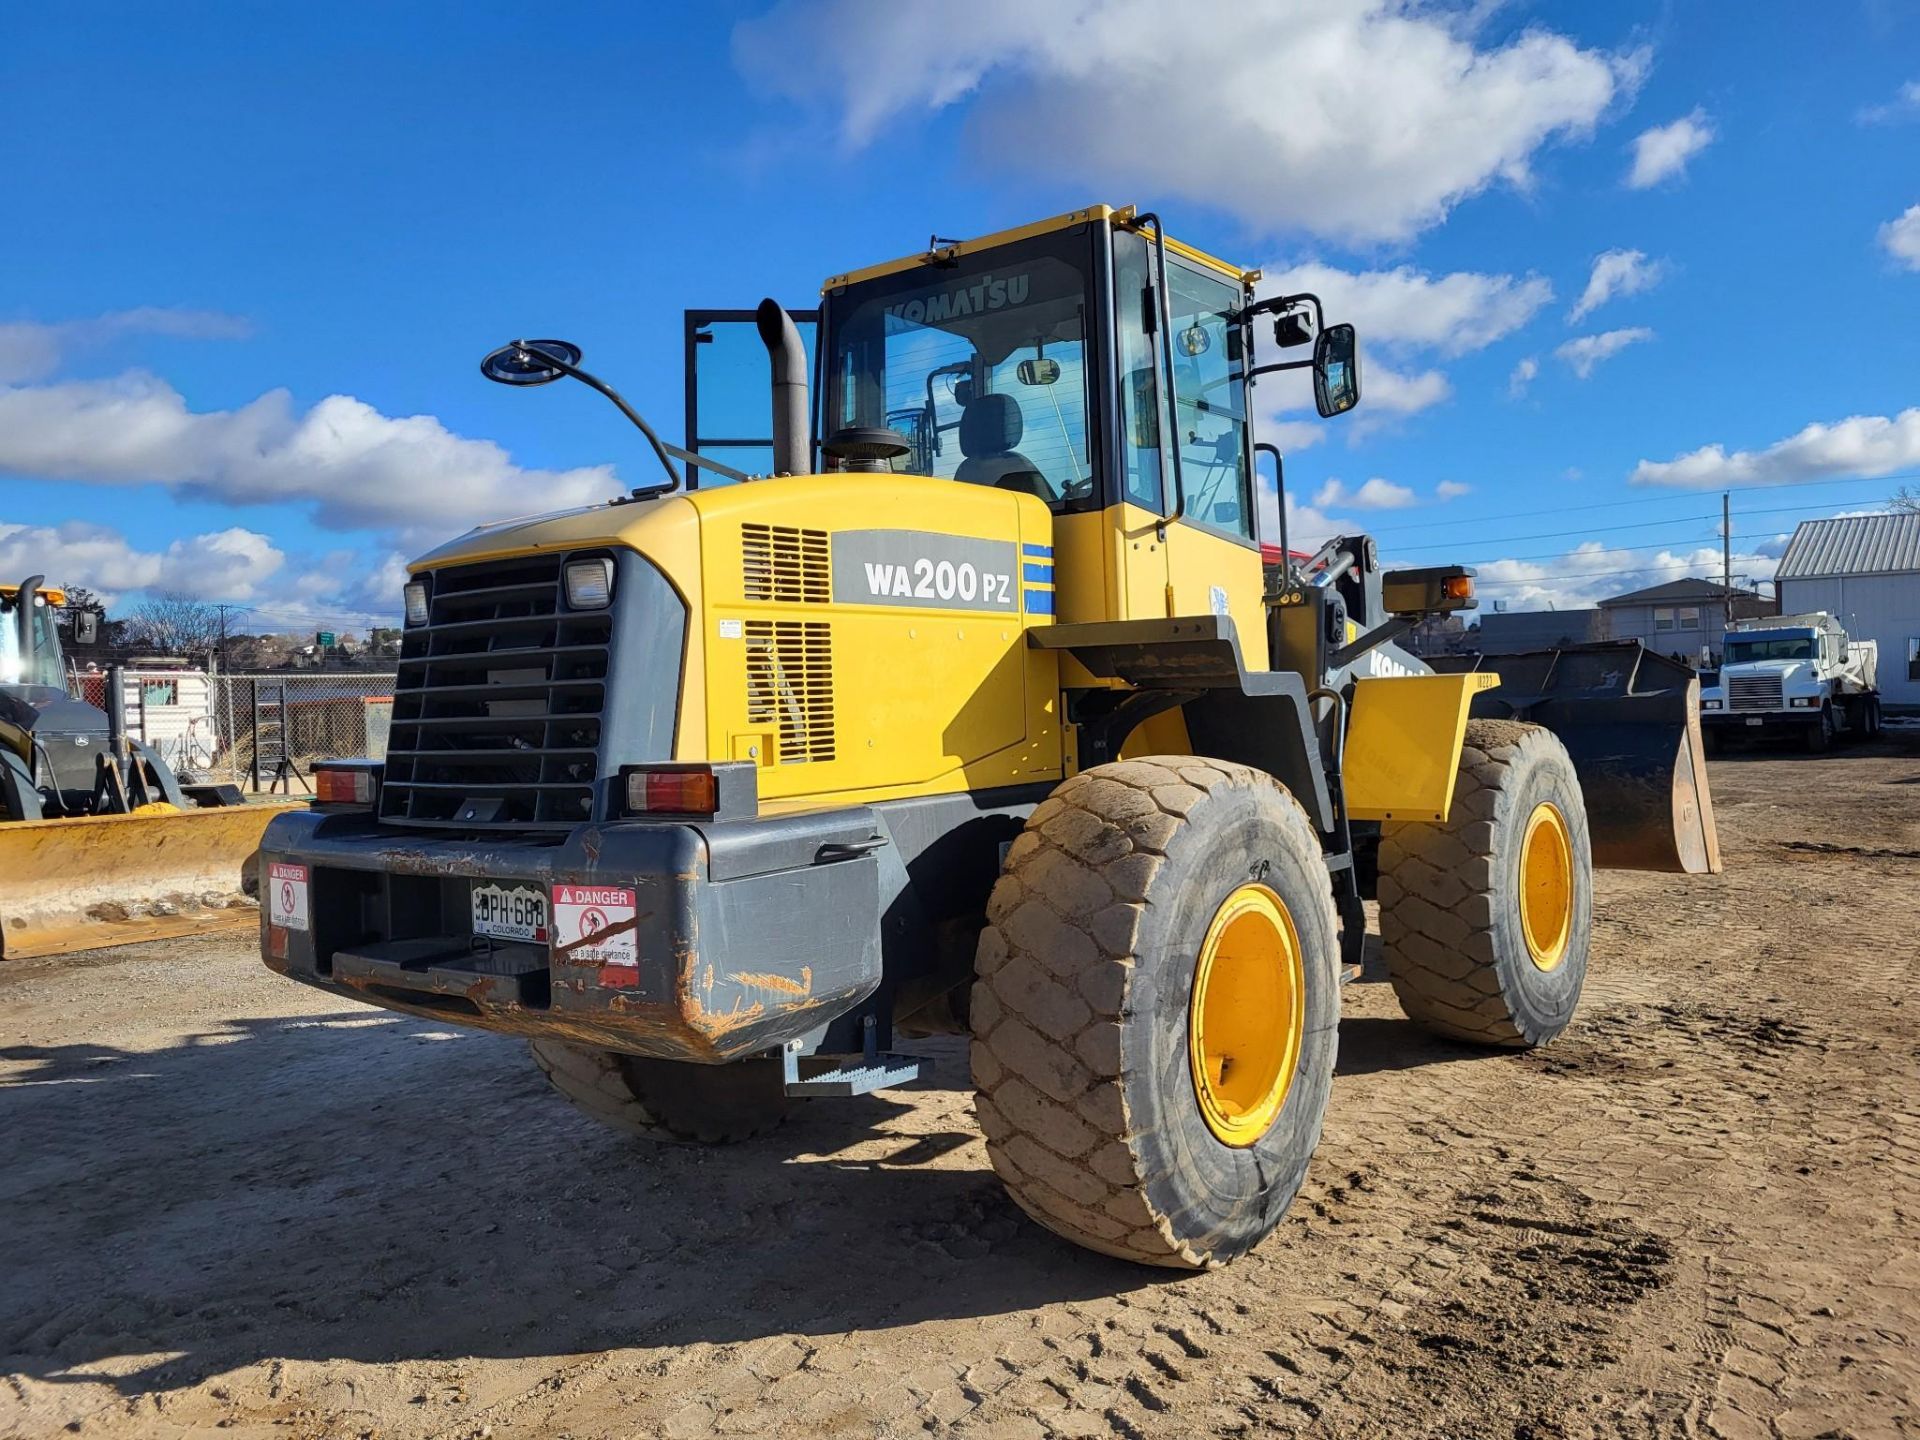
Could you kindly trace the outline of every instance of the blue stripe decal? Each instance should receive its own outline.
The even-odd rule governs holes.
[[[1022,545],[1023,555],[1034,557],[1046,558],[1050,559],[1053,555],[1053,546],[1025,543]]]
[[[1025,592],[1025,609],[1028,614],[1051,616],[1054,612],[1054,592],[1030,589]]]
[[[1054,569],[1051,563],[1035,563],[1030,561],[1023,564],[1023,581],[1052,585],[1054,579]]]

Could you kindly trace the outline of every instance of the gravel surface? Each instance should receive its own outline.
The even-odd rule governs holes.
[[[1890,750],[1719,760],[1711,770],[1729,871],[1724,877],[1601,875],[1592,978],[1573,1029],[1546,1051],[1493,1055],[1422,1037],[1373,975],[1346,990],[1341,1061],[1324,1140],[1301,1197],[1276,1235],[1231,1268],[1197,1277],[1151,1271],[1075,1250],[1020,1217],[987,1167],[958,1043],[934,1043],[931,1079],[907,1093],[809,1104],[773,1139],[725,1150],[649,1146],[597,1128],[551,1094],[519,1043],[347,1006],[270,975],[246,943],[176,942],[0,968],[0,1435],[773,1436],[1499,1436],[1891,1437],[1920,1435],[1920,892],[1920,758]]]

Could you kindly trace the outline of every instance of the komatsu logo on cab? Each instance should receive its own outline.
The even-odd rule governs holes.
[[[1017,592],[1013,582],[1017,560],[1015,543],[905,530],[839,531],[831,542],[834,601],[842,603],[1013,612],[1017,610]]]

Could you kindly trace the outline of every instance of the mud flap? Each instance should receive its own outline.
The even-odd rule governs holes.
[[[1480,718],[1509,718],[1542,725],[1561,738],[1578,773],[1588,812],[1596,867],[1699,874],[1723,871],[1704,761],[1697,676],[1689,666],[1649,651],[1636,640],[1507,655],[1436,657],[1428,662],[1441,671],[1497,670],[1501,684],[1476,696],[1470,713]]]
[[[169,807],[126,814],[0,823],[0,958],[17,959],[60,954],[151,939],[249,927],[258,924],[258,909],[241,898],[245,874],[268,822],[288,807],[268,804],[177,811]]]

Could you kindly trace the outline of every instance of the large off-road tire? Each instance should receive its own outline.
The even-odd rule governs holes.
[[[1321,1130],[1338,1043],[1337,929],[1331,890],[1318,839],[1297,802],[1267,774],[1228,762],[1175,756],[1100,765],[1065,781],[1029,818],[991,895],[970,1004],[977,1107],[992,1164],[1016,1202],[1042,1225],[1087,1248],[1147,1264],[1186,1268],[1214,1267],[1247,1251],[1273,1229],[1300,1187]]]
[[[1379,908],[1383,955],[1395,993],[1408,1017],[1440,1035],[1473,1043],[1510,1047],[1540,1046],[1560,1035],[1573,1016],[1586,974],[1591,931],[1592,863],[1587,817],[1577,775],[1560,740],[1544,728],[1511,721],[1475,720],[1468,722],[1449,819],[1441,823],[1383,823],[1380,855]]]
[[[579,1109],[610,1127],[655,1140],[695,1143],[731,1143],[769,1132],[783,1120],[794,1102],[785,1094],[779,1061],[762,1058],[719,1065],[701,1065],[640,1058],[615,1052],[537,1040],[529,1042],[533,1058],[552,1085]]]

